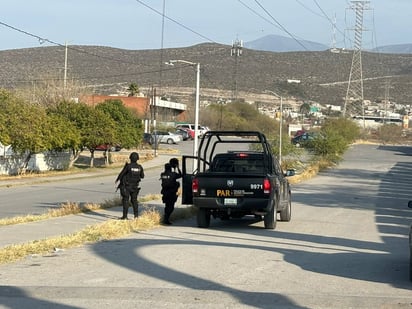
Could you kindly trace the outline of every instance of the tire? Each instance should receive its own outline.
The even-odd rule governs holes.
[[[168,140],[167,138],[167,144],[173,144],[174,143],[173,139],[169,138]]]
[[[289,194],[287,205],[281,212],[280,210],[280,220],[282,221],[289,222],[291,219],[291,199]]]
[[[277,221],[277,202],[274,202],[272,208],[271,206],[271,210],[265,215],[264,216],[264,225],[265,229],[275,229]]]
[[[410,248],[410,255],[409,270],[409,278],[412,283],[412,245]]]
[[[230,216],[226,214],[224,215],[223,215],[219,218],[223,221],[225,221],[230,220]]]
[[[204,208],[199,208],[197,214],[197,223],[198,227],[203,228],[208,228],[210,225],[210,211]]]

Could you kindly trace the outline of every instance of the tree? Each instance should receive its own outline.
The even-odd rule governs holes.
[[[355,122],[347,118],[341,117],[339,118],[328,118],[325,122],[322,127],[322,132],[330,132],[334,131],[339,133],[343,138],[347,144],[353,143],[360,135],[360,128]]]
[[[131,97],[135,96],[139,94],[139,88],[137,84],[135,83],[131,83],[128,88],[127,90],[129,91],[129,95],[127,96]]]
[[[310,112],[310,108],[311,108],[309,103],[304,103],[300,106],[299,110],[302,115],[308,115]]]
[[[121,101],[122,100],[117,100],[107,100],[104,102],[97,105],[96,109],[102,112],[112,119],[115,124],[115,144],[119,144],[124,148],[130,148],[138,146],[141,143],[143,134],[142,122],[137,116],[133,114],[131,110],[125,107]]]
[[[6,91],[7,90],[0,89],[0,142],[6,145],[10,145],[11,141],[9,129],[11,124],[12,116],[17,110],[15,102],[16,98],[13,97],[10,92]]]
[[[52,113],[56,113],[67,119],[67,121],[73,124],[80,132],[80,142],[73,150],[74,160],[76,160],[84,148],[88,148],[91,154],[90,167],[93,167],[94,163],[94,150],[98,145],[105,144],[115,144],[116,140],[116,125],[112,118],[110,117],[102,111],[83,103],[65,102],[60,103],[54,108],[50,110]]]
[[[309,148],[317,155],[331,161],[336,162],[340,160],[342,155],[347,150],[348,146],[358,138],[360,133],[360,129],[355,122],[346,118],[338,118],[334,119],[327,119],[322,127],[318,136],[309,144]]]
[[[71,156],[69,164],[69,167],[72,167],[75,161],[78,157],[73,154],[77,153],[73,150],[79,149],[79,145],[81,144],[81,133],[75,125],[67,120],[63,115],[55,114],[49,114],[47,118],[48,123],[47,126],[49,128],[50,138],[50,150],[60,151],[65,150],[70,150],[72,155]]]
[[[51,149],[51,143],[50,125],[47,120],[47,116],[44,109],[38,106],[31,105],[18,98],[11,93],[3,90],[0,95],[0,119],[2,120],[0,137],[3,143],[10,145],[15,153],[20,155],[24,158],[19,168],[21,174],[26,171],[28,163],[33,154]]]
[[[81,82],[70,79],[66,81],[66,87],[64,87],[63,82],[60,78],[56,78],[56,76],[44,74],[41,76],[34,76],[31,78],[36,80],[33,84],[24,88],[20,88],[17,94],[21,99],[32,104],[39,105],[46,107],[56,106],[58,104],[62,101],[67,101],[75,97],[83,97],[86,88]]]

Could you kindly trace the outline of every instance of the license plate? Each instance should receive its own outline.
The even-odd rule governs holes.
[[[237,205],[237,199],[235,198],[225,198],[224,201],[224,205]]]

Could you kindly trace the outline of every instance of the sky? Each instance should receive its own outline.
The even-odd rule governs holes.
[[[1,0],[0,21],[0,50],[4,50],[59,45],[92,45],[134,50],[186,47],[205,42],[210,42],[231,45],[234,40],[252,41],[267,35],[280,35],[296,39],[302,39],[324,44],[331,47],[335,33],[335,47],[351,48],[353,43],[355,20],[355,12],[351,7],[354,3],[344,0]],[[362,48],[367,49],[387,45],[412,43],[411,31],[412,27],[412,0],[370,0],[363,16]]]

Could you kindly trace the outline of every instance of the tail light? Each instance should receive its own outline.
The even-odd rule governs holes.
[[[199,182],[197,178],[194,178],[192,181],[192,191],[193,193],[197,193],[198,191],[199,186]]]
[[[270,179],[265,178],[263,182],[263,190],[265,194],[269,194],[271,190],[271,184],[269,180]]]

